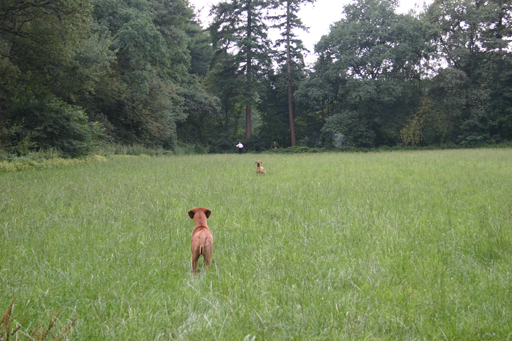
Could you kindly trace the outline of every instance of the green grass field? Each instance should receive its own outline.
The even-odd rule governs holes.
[[[47,320],[52,313],[63,309],[56,329],[63,329],[79,314],[79,318],[68,337],[76,340],[512,340],[512,149],[482,149],[474,150],[361,153],[222,155],[117,158],[107,162],[35,171],[0,173],[0,311],[5,311],[14,296],[18,296],[14,310],[31,313],[24,329]],[[190,238],[194,224],[186,212],[197,205],[212,209],[209,225],[214,237],[213,267],[194,278],[190,265]],[[262,160],[268,176],[256,176],[254,160]]]

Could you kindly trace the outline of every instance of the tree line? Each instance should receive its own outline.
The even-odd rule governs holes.
[[[102,144],[140,144],[150,148],[174,149],[179,144],[194,145],[203,151],[218,152],[233,150],[237,140],[242,140],[252,150],[299,145],[328,147],[339,146],[376,147],[380,146],[457,144],[466,146],[512,141],[512,121],[511,0],[436,0],[419,13],[398,14],[396,0],[356,0],[345,6],[342,14],[315,46],[317,61],[311,69],[304,62],[305,49],[298,35],[305,28],[298,15],[300,7],[315,0],[227,0],[212,7],[210,25],[206,28],[197,20],[194,8],[185,0],[3,0],[0,5],[0,151],[20,155],[34,149],[58,148],[64,156],[76,157],[88,154]]]

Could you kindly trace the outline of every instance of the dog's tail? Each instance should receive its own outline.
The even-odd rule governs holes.
[[[210,244],[207,243],[202,245],[201,244],[200,251],[203,256],[209,254],[211,250],[210,249]]]

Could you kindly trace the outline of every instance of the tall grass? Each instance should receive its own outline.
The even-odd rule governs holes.
[[[124,158],[74,167],[0,174],[0,309],[7,307],[15,295],[20,309],[31,313],[32,320],[43,320],[63,307],[60,324],[67,327],[77,315],[81,316],[68,336],[78,340],[286,340],[446,340],[504,340],[512,338],[512,292],[511,277],[512,245],[512,149],[450,151],[261,155],[267,176],[256,176],[255,155],[210,155]],[[186,212],[197,205],[212,209],[209,225],[214,237],[213,266],[194,278],[190,266],[190,236],[194,225]]]

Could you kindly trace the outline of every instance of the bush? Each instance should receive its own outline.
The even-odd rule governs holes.
[[[244,146],[244,151],[251,152],[261,152],[267,149],[267,145],[265,141],[261,139],[256,136],[252,136],[254,137],[249,140],[246,140],[242,139],[241,141]]]
[[[377,150],[380,151],[389,151],[393,150],[392,148],[386,145],[385,145],[378,147]]]
[[[204,154],[208,152],[208,148],[203,146],[199,144],[187,144],[179,142],[177,142],[174,149],[173,153],[177,155],[187,155]]]
[[[13,126],[19,126],[23,128],[11,137],[15,142],[14,151],[19,155],[27,153],[29,149],[33,150],[35,146],[43,149],[56,148],[62,152],[62,156],[75,158],[87,155],[97,147],[97,142],[104,132],[101,124],[94,122],[88,122],[88,118],[83,109],[72,106],[54,97],[50,97],[40,100],[33,98],[26,100],[15,99],[6,112],[11,119]]]
[[[153,148],[149,148],[143,145],[139,144],[124,145],[122,144],[116,144],[104,144],[99,147],[96,152],[97,154],[106,156],[119,155],[141,155],[143,154],[151,156],[162,156],[171,152],[165,150],[161,147]]]
[[[17,156],[22,156],[28,154],[30,150],[37,147],[37,143],[31,141],[31,132],[26,133],[24,136],[20,136],[17,141],[12,141],[14,136],[22,134],[23,127],[17,124],[9,126],[6,122],[2,122],[4,125],[0,131],[0,150],[8,151],[10,153]]]
[[[14,171],[35,170],[78,165],[83,164],[101,162],[105,162],[108,160],[104,156],[98,155],[92,155],[85,158],[75,159],[55,157],[49,159],[45,159],[41,157],[36,153],[31,152],[29,155],[21,157],[14,156],[5,161],[0,160],[0,172],[5,171]]]
[[[232,138],[226,135],[222,135],[217,138],[213,140],[210,141],[209,152],[212,153],[232,153],[237,152],[237,148],[235,147],[238,141],[236,141]]]
[[[238,148],[236,146],[240,140],[244,146],[244,152],[261,152],[266,150],[267,148],[266,142],[254,135],[250,140],[246,140],[243,138],[235,139],[229,136],[222,135],[218,138],[210,141],[209,149],[209,153],[238,153]]]

